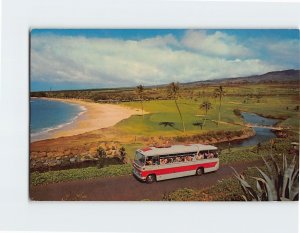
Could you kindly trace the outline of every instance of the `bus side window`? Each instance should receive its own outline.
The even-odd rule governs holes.
[[[153,156],[152,163],[153,161],[153,165],[159,165],[159,161],[158,156]]]
[[[219,152],[215,151],[212,153],[214,154],[214,158],[218,158],[218,153]]]
[[[200,152],[195,156],[196,160],[199,160],[204,159],[204,153],[202,152]]]
[[[162,165],[167,164],[168,160],[166,157],[167,156],[160,156],[159,162],[161,166]]]
[[[208,155],[207,158],[209,159],[214,158],[214,153],[212,151],[208,151]]]
[[[171,156],[169,157],[168,158],[168,163],[172,163],[176,161],[176,157],[172,156]]]
[[[208,151],[203,151],[204,157],[204,159],[207,159],[209,154]]]
[[[153,158],[154,157],[150,156],[146,158],[146,165],[153,165]]]
[[[194,159],[194,154],[189,154],[188,157],[188,161],[193,161]]]
[[[174,162],[181,162],[181,156],[179,155],[178,154],[175,158]]]

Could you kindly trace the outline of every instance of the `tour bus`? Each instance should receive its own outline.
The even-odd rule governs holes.
[[[190,144],[186,145],[178,145],[155,147],[149,147],[137,150],[133,164],[133,175],[139,179],[148,183],[153,183],[151,182],[186,176],[196,175],[200,176],[204,173],[215,171],[219,168],[218,148],[212,145],[194,144]]]

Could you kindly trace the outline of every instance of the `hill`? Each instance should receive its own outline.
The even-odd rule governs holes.
[[[211,84],[228,84],[249,83],[260,83],[281,82],[299,82],[300,72],[300,70],[296,70],[290,69],[291,70],[276,71],[270,72],[260,75],[255,75],[243,77],[226,78],[210,80],[200,81],[185,83],[182,85],[190,85]]]

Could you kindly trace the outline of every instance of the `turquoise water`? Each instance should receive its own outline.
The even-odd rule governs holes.
[[[67,103],[59,101],[42,99],[38,98],[30,98],[30,132],[32,141],[42,138],[47,138],[47,135],[51,134],[54,130],[59,129],[71,123],[81,114],[86,110],[83,107],[79,105]]]

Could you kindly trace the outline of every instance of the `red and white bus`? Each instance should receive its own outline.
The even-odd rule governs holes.
[[[197,175],[201,175],[208,172],[216,171],[219,167],[218,148],[212,145],[194,144],[189,144],[187,145],[176,145],[160,147],[149,147],[137,150],[135,156],[133,167],[133,174],[139,179],[148,183],[153,183],[151,182],[186,176]]]

